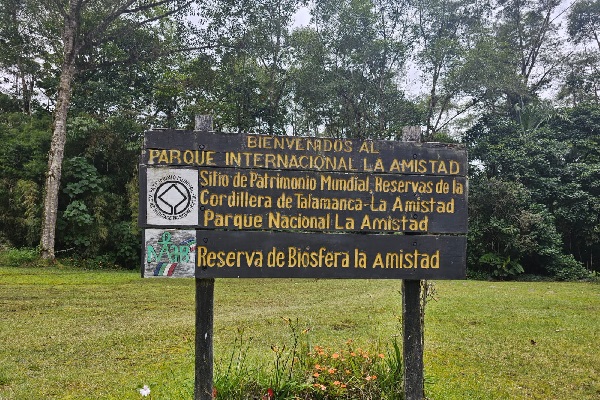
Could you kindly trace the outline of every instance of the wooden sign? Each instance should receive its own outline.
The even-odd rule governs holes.
[[[273,136],[242,134],[224,134],[190,131],[173,131],[166,130],[146,132],[141,164],[152,166],[215,167],[280,170],[309,170],[318,171],[383,173],[401,175],[422,175],[465,176],[467,171],[467,161],[465,148],[452,144],[403,142],[371,140],[317,138],[288,136]]]
[[[336,234],[313,234],[273,232],[198,231],[197,242],[197,268],[196,276],[201,278],[224,277],[250,278],[269,277],[302,278],[412,279],[416,277],[443,279],[459,279],[464,275],[466,238],[459,236],[358,235]]]
[[[146,133],[140,173],[140,226],[146,228],[143,276],[250,277],[267,277],[456,279],[465,277],[465,238],[456,236],[407,236],[401,234],[461,234],[467,232],[467,162],[465,150],[461,146],[447,144],[255,135],[242,134],[232,135],[191,131],[154,131]],[[300,259],[318,260],[318,269],[311,260],[306,267],[294,268],[296,246]],[[275,266],[269,265],[270,255],[278,260]]]
[[[344,232],[377,232],[461,233],[466,231],[466,177],[406,175],[402,177],[395,175],[359,173],[331,173],[307,171],[286,171],[284,175],[278,171],[243,170],[227,168],[199,168],[198,229],[261,230],[286,230]]]

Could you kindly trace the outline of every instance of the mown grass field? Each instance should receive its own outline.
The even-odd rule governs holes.
[[[0,267],[0,399],[140,399],[139,387],[150,385],[152,399],[183,399],[192,397],[194,361],[194,283],[192,279],[141,279],[138,274],[130,272],[81,271],[72,269]],[[432,399],[600,399],[600,285],[592,283],[437,281],[435,299],[427,307],[425,341],[426,395]],[[222,369],[234,351],[247,347],[248,359],[253,365],[269,368],[275,359],[270,345],[289,345],[291,338],[289,326],[281,318],[297,319],[301,329],[309,328],[310,343],[334,349],[342,348],[348,339],[365,348],[382,349],[400,332],[401,305],[400,282],[377,280],[221,280],[215,284],[215,347],[216,369]],[[240,337],[247,343],[240,347]]]

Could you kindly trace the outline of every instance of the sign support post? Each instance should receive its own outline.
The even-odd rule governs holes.
[[[195,373],[194,400],[211,400],[213,392],[213,326],[214,304],[214,278],[195,278],[196,296],[195,347]]]
[[[421,280],[407,279],[402,279],[402,318],[403,340],[403,380],[404,396],[406,400],[422,400],[424,397],[424,364],[423,360],[424,346],[422,313],[424,304],[421,304]],[[421,142],[421,131],[420,126],[410,126],[403,128],[402,141]]]
[[[403,340],[404,394],[406,400],[422,400],[424,395],[424,378],[423,371],[424,367],[423,358],[423,327],[421,321],[421,281],[409,279],[402,281],[402,316]]]
[[[211,400],[213,397],[213,330],[214,308],[214,278],[195,278],[196,303],[195,330],[195,371],[194,400]],[[212,116],[208,115],[196,115],[195,120],[195,131],[200,131],[207,132],[212,131]]]

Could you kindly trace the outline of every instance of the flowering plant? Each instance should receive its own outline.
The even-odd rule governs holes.
[[[146,397],[149,396],[151,391],[147,384],[142,387],[144,388],[139,389],[139,391],[142,397]]]
[[[387,357],[382,353],[371,353],[360,348],[354,348],[351,340],[347,340],[347,349],[339,351],[333,351],[320,346],[315,346],[309,354],[307,360],[311,366],[309,379],[315,392],[320,393],[325,397],[336,398],[363,398],[375,395],[379,390],[377,383],[378,371],[382,370],[380,363]]]

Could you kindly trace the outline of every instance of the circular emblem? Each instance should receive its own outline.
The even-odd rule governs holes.
[[[182,177],[177,175],[167,175],[152,183],[148,193],[148,203],[153,212],[160,217],[167,220],[176,220],[185,218],[193,209],[197,200],[194,188],[189,181]]]
[[[168,181],[161,184],[154,193],[154,202],[156,205],[165,215],[176,216],[186,211],[191,201],[191,194],[189,188],[182,183],[177,181]]]

